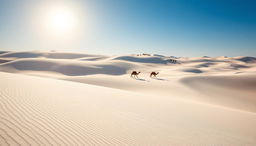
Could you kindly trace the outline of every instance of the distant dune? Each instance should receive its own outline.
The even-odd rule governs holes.
[[[254,57],[239,57],[235,59],[237,59],[237,60],[247,63],[256,63],[256,58]]]
[[[143,57],[139,56],[138,57],[136,56],[120,56],[113,59],[115,60],[119,60],[123,61],[123,60],[132,62],[145,63],[150,63],[161,64],[165,64],[169,61],[163,58],[165,57],[163,57],[158,55],[158,57],[144,56]]]
[[[256,67],[255,57],[242,56],[236,57],[198,57],[190,58],[160,55],[143,54],[111,56],[51,51],[47,52],[34,51],[28,52],[2,52],[0,54],[0,145],[85,145],[152,146],[161,145],[166,146],[175,145],[213,145],[252,146],[256,145]],[[131,78],[130,73],[135,70],[141,72],[137,78]],[[154,71],[160,74],[150,79],[149,74]]]

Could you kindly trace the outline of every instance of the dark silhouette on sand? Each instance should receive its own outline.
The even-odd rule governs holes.
[[[177,60],[173,59],[168,60],[172,63],[177,63]]]
[[[135,77],[138,78],[138,76],[140,73],[141,72],[134,71],[131,73],[131,77]]]
[[[158,72],[151,72],[150,77],[154,76],[155,77],[160,73]]]

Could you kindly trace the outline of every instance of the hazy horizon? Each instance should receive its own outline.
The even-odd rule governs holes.
[[[15,50],[1,49],[0,52],[2,51],[7,52],[13,53],[14,52],[18,52],[16,53],[23,52],[31,52],[31,53],[35,52],[42,53],[46,52],[53,53],[79,53],[84,54],[101,55],[111,56],[126,55],[136,55],[143,54],[158,55],[162,55],[168,57],[168,56],[181,57],[215,57],[223,57],[221,56],[228,57],[238,57],[242,56],[251,57],[256,57],[256,56],[252,55],[235,55],[231,56],[225,55],[206,55],[208,54],[203,55],[199,56],[201,55],[195,56],[197,55],[191,56],[193,55],[178,55],[167,53],[163,53],[147,52],[135,52],[129,53],[125,52],[115,53],[106,53],[108,52],[100,53],[93,52],[82,50],[75,50],[69,49],[71,50],[65,50],[57,49],[59,50],[50,49],[52,50],[42,49],[44,50],[34,49],[35,50],[31,49],[32,50],[23,49]]]
[[[29,0],[0,0],[0,50],[7,51],[24,51],[35,50],[46,51],[53,50],[60,51],[79,52],[95,54],[126,54],[147,53],[178,56],[194,57],[201,56],[227,56],[231,57],[236,56],[256,56],[256,2],[248,0],[222,0],[213,1],[195,0],[191,1],[185,0],[147,0],[129,0],[125,1],[113,0],[76,0],[72,1],[66,0],[39,0],[35,1]]]

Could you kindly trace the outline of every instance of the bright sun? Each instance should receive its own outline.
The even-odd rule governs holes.
[[[77,19],[74,13],[70,10],[64,7],[61,7],[57,8],[57,7],[50,10],[46,14],[45,20],[47,29],[49,30],[51,34],[58,35],[63,35],[73,32],[76,27],[77,23]]]

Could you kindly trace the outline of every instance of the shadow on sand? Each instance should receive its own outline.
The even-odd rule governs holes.
[[[140,81],[144,81],[149,82],[149,81],[141,78],[137,78],[131,77],[133,79]]]
[[[153,79],[163,81],[167,81],[169,80],[161,78],[151,77]]]

